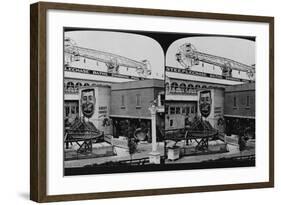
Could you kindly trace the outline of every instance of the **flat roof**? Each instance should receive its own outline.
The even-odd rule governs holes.
[[[119,90],[133,89],[150,88],[163,88],[164,90],[164,80],[154,79],[144,79],[146,80],[141,80],[126,82],[118,83],[114,83],[111,85],[111,89],[112,91]]]
[[[225,92],[233,92],[244,91],[255,90],[255,83],[246,83],[244,84],[237,85],[227,86],[225,88]]]

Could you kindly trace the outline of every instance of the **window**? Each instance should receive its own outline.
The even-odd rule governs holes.
[[[75,88],[77,88],[77,89],[81,87],[82,85],[82,83],[78,82],[75,84]]]
[[[193,93],[194,91],[194,86],[192,84],[188,84],[187,89],[187,90],[189,93]]]
[[[165,102],[165,95],[164,94],[160,94],[160,106],[163,106]]]
[[[136,94],[136,106],[139,107],[141,106],[141,95],[140,94]]]
[[[69,115],[69,110],[70,112],[69,107],[70,106],[66,106],[65,109],[65,113],[67,118]]]
[[[185,92],[186,90],[186,84],[182,83],[181,82],[180,87],[181,92]]]
[[[195,85],[195,87],[196,89],[200,89],[200,85],[196,84],[198,85]]]
[[[175,107],[170,107],[170,112],[171,116],[173,114],[175,114]]]
[[[168,114],[169,112],[169,106],[165,106],[165,114]]]
[[[193,115],[194,111],[194,106],[192,106],[191,108],[191,112]]]
[[[248,95],[246,101],[246,106],[249,107],[250,105],[250,99]]]
[[[188,87],[188,89],[193,89],[194,86],[191,84],[189,84]]]
[[[124,109],[125,105],[125,96],[123,94],[121,97],[121,107],[123,107]]]
[[[79,113],[79,106],[76,106],[76,113]]]
[[[75,114],[76,109],[75,106],[71,106],[71,114]]]
[[[89,86],[89,83],[85,83],[84,86]]]
[[[182,114],[185,115],[186,113],[186,107],[182,107]]]
[[[178,87],[178,84],[175,82],[174,81],[171,85],[171,91],[176,91]]]
[[[235,95],[233,98],[233,106],[236,107],[237,105],[237,101],[235,100],[237,100]]]
[[[190,112],[190,107],[186,107],[186,114],[189,114]]]
[[[180,107],[176,107],[176,111],[175,109],[176,114],[180,114]]]
[[[170,120],[170,127],[174,126],[173,125],[173,120]]]
[[[66,88],[69,89],[73,89],[74,87],[74,83],[72,82],[68,82]]]

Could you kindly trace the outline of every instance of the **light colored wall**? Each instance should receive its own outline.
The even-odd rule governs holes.
[[[111,93],[112,100],[111,103],[111,115],[127,116],[136,117],[143,118],[141,117],[150,118],[151,116],[150,112],[148,109],[152,100],[155,98],[153,88],[141,88],[143,89],[121,90],[112,90]],[[136,102],[136,96],[138,93],[141,97],[140,107],[137,107]],[[125,106],[123,109],[121,104],[122,100],[122,94],[125,98]]]
[[[255,90],[252,90],[248,91],[225,92],[225,114],[228,115],[240,116],[251,117],[255,117]],[[249,106],[246,106],[247,95],[248,97],[249,95]],[[236,98],[236,102],[237,106],[235,108],[234,105],[234,95]]]
[[[166,101],[165,106],[169,106],[169,110],[168,114],[165,115],[165,130],[174,129],[180,129],[185,128],[185,119],[187,118],[190,120],[188,121],[193,121],[195,116],[197,115],[196,109],[197,103],[198,102],[194,102],[190,101],[188,102],[167,102]],[[194,109],[194,113],[189,112],[189,114],[188,115],[184,114],[182,114],[182,108],[185,107],[189,107],[190,111],[192,106]],[[180,114],[170,114],[170,107],[180,107]],[[173,120],[173,126],[170,126],[170,121]]]

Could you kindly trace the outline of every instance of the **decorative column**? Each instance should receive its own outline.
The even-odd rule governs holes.
[[[155,102],[153,102],[149,108],[151,115],[151,124],[152,142],[152,152],[149,153],[149,157],[150,163],[156,164],[160,164],[160,154],[157,150],[156,130],[156,119],[157,107]]]

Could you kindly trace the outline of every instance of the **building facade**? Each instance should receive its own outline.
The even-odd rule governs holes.
[[[187,101],[189,102],[181,101],[173,101],[169,102],[165,102],[165,129],[167,130],[181,128],[187,127],[191,125],[191,123],[194,119],[197,114],[197,105],[196,101]]]
[[[186,79],[181,72],[178,76],[171,77],[175,72],[166,74],[165,89],[166,93],[165,94],[165,130],[169,130],[178,129],[188,128],[192,123],[199,115],[198,104],[198,93],[203,90],[210,89],[214,90],[218,90],[225,89],[226,85],[218,83],[205,81],[187,80]]]
[[[99,130],[104,132],[104,134],[111,135],[115,137],[123,136],[127,137],[132,134],[145,137],[150,141],[151,131],[151,115],[149,108],[154,101],[156,102],[158,109],[156,117],[157,133],[159,139],[163,137],[163,133],[160,131],[164,129],[163,121],[164,119],[164,80],[151,79],[135,81],[111,83],[69,78],[65,78],[64,87],[65,94],[64,97],[64,122],[66,127],[70,125],[76,118],[83,117],[81,110],[81,90],[88,88],[94,89],[96,102],[95,101],[94,115],[89,119],[97,128]]]
[[[229,86],[225,88],[225,106],[224,104],[225,109],[224,114],[227,130],[227,134],[244,134],[238,132],[249,132],[253,135],[255,128],[255,83],[249,83],[247,84]]]
[[[128,131],[133,130],[133,135],[145,135],[150,141],[151,131],[151,114],[149,108],[154,101],[157,103],[158,111],[156,116],[157,136],[159,140],[164,137],[163,136],[162,130],[164,130],[164,80],[151,79],[149,80],[136,81],[121,83],[116,83],[112,84],[111,89],[111,112],[110,117],[113,123],[113,136],[117,137],[121,136],[125,136],[129,135]]]
[[[253,88],[254,80],[247,80],[245,76],[235,75],[235,77],[231,77],[215,74],[199,71],[187,70],[180,68],[166,66],[165,95],[165,130],[181,129],[190,127],[189,126],[196,118],[201,116],[199,106],[199,96],[201,91],[208,90],[212,93],[212,107],[210,115],[207,120],[209,121],[214,128],[223,132],[225,131],[226,123],[225,118],[229,120],[238,117],[246,119],[250,119],[254,118],[255,112],[253,106],[255,92],[253,92]],[[228,107],[233,104],[233,97],[228,97],[234,95],[235,90],[237,95],[237,101],[240,104],[246,102],[244,110],[235,109]],[[204,70],[215,70],[210,65],[205,64]],[[247,92],[251,93],[247,98]],[[243,89],[237,89],[243,86]],[[242,92],[237,92],[239,90]]]

